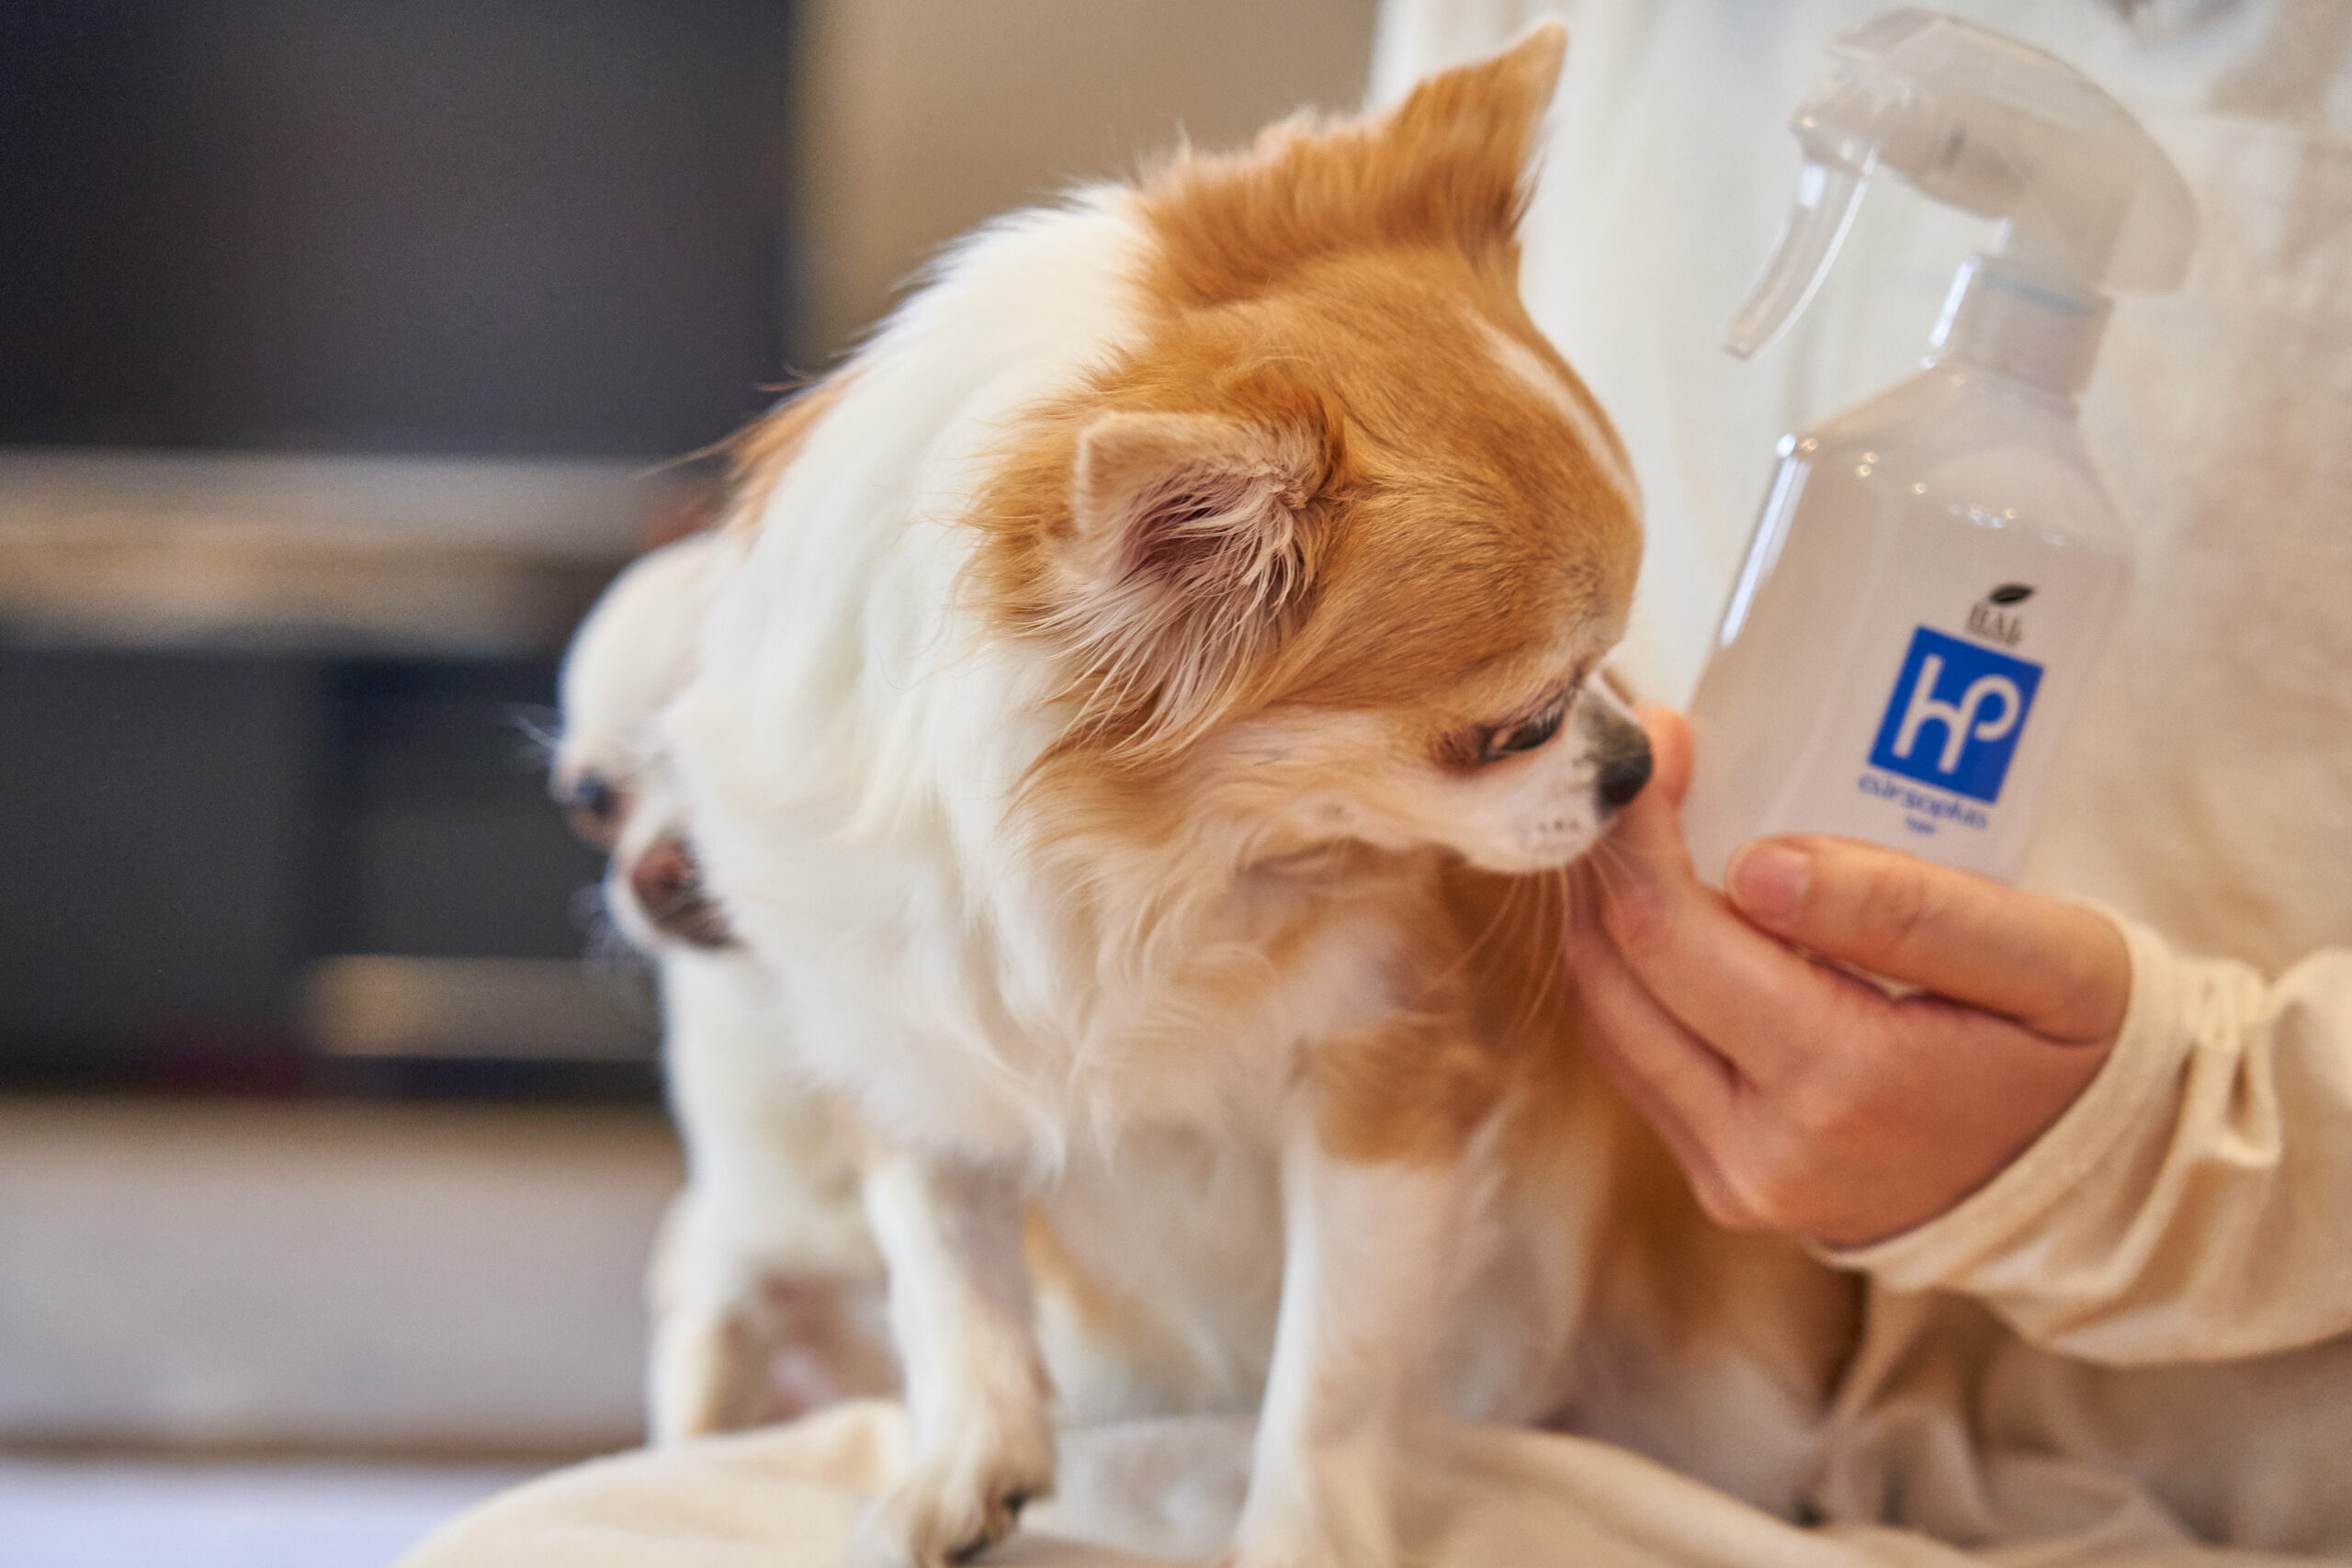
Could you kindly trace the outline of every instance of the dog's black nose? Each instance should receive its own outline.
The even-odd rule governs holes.
[[[1604,807],[1613,812],[1634,800],[1646,784],[1653,769],[1653,758],[1646,738],[1639,729],[1633,729],[1630,742],[1613,748],[1602,760],[1597,784],[1598,796]]]
[[[712,949],[732,946],[735,941],[722,913],[705,890],[694,851],[681,837],[668,834],[646,848],[628,872],[628,886],[649,923],[662,932],[693,946]]]

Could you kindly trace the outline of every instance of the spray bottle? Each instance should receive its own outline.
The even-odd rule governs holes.
[[[2136,119],[2092,83],[2051,55],[1946,17],[1909,9],[1878,18],[1831,45],[1831,68],[1791,121],[1805,159],[1790,221],[1726,344],[1743,358],[1768,344],[1809,300],[1834,257],[1872,172],[1889,170],[1928,198],[2003,222],[1996,243],[1959,268],[1923,373],[1841,414],[1782,438],[1781,458],[1691,708],[1697,765],[1682,819],[1700,875],[1717,884],[1735,848],[1763,833],[1815,832],[1862,838],[2008,880],[2018,872],[2064,730],[2098,661],[2131,568],[2131,542],[2080,441],[2074,398],[2088,380],[2114,289],[2167,290],[2179,286],[2195,240],[2195,208],[2178,172]]]

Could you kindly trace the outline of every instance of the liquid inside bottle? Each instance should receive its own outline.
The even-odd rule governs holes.
[[[2007,880],[2018,871],[2063,735],[2093,671],[2130,570],[2129,542],[2078,438],[2071,397],[1964,360],[1948,360],[1842,415],[1788,438],[1692,705],[1696,766],[1682,820],[1701,877],[1718,886],[1732,851],[1754,837],[1788,831],[1870,840]]]

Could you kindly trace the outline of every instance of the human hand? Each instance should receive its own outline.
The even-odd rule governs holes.
[[[1840,1247],[1887,1237],[1937,1216],[1998,1173],[2061,1114],[2098,1070],[2121,1027],[2132,979],[2122,935],[2098,914],[1854,840],[1795,836],[1759,840],[1736,852],[1725,875],[1730,900],[1696,881],[1677,816],[1692,764],[1688,726],[1676,713],[1653,706],[1640,711],[1657,759],[1652,782],[1584,863],[1578,909],[1566,942],[1590,1049],[1670,1146],[1710,1216],[1733,1228],[1788,1230]],[[1918,988],[1898,998],[1807,953]]]

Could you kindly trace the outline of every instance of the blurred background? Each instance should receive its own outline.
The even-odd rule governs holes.
[[[718,476],[704,450],[851,344],[932,248],[992,211],[1129,167],[1181,133],[1215,146],[1305,104],[1348,108],[1363,96],[1374,0],[11,0],[0,5],[0,1563],[380,1563],[449,1507],[546,1462],[634,1441],[639,1424],[640,1273],[650,1230],[676,1184],[643,979],[600,950],[590,890],[600,869],[545,800],[543,746],[556,663],[571,625],[621,561],[707,519]]]

